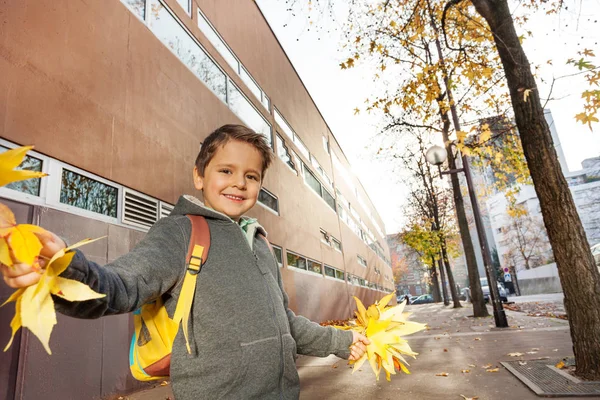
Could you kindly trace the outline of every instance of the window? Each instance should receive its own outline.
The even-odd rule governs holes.
[[[273,251],[278,264],[281,267],[283,264],[283,251],[281,247],[274,245],[272,245]]]
[[[336,188],[336,193],[338,201],[339,204],[341,202],[346,208],[350,208],[350,204],[348,200],[344,197],[340,191]]]
[[[335,199],[333,197],[326,189],[322,188],[322,196],[326,203],[335,211],[336,209]]]
[[[192,37],[166,8],[156,0],[151,0],[152,3],[149,23],[149,27],[160,40],[175,53],[176,56],[185,64],[225,103],[227,99],[226,91],[227,81],[226,76],[215,63]]]
[[[320,196],[321,196],[321,184],[311,171],[305,166],[304,169],[304,173],[305,181],[308,185],[310,187]]]
[[[321,241],[327,244],[328,245],[330,245],[330,237],[326,231],[322,230],[320,230]]]
[[[276,123],[281,127],[284,133],[289,139],[293,140],[295,134],[291,127],[290,126],[285,120],[282,116],[277,109],[274,109],[274,115]]]
[[[297,255],[293,253],[287,252],[287,264],[288,266],[297,268],[305,270],[307,269],[306,259],[304,257]]]
[[[294,143],[298,148],[300,152],[301,153],[308,159],[310,159],[310,153],[307,147],[306,146],[299,137],[298,135],[294,135],[293,141]]]
[[[60,195],[60,202],[69,205],[97,213],[117,218],[118,196],[118,189],[82,175],[81,175],[63,168]]]
[[[28,194],[36,196],[40,196],[40,190],[41,178],[33,178],[31,179],[9,183],[4,187]],[[21,163],[16,168],[16,170],[24,170],[42,172],[42,160],[28,155],[26,155]],[[0,146],[0,152],[8,151],[8,147]]]
[[[240,76],[242,80],[250,90],[255,96],[257,99],[262,100],[262,90],[254,80],[243,66],[240,66],[239,76]]]
[[[232,111],[246,124],[252,129],[258,133],[262,133],[266,137],[269,144],[271,144],[271,126],[262,115],[240,91],[231,81],[229,81],[228,90],[228,103]]]
[[[191,13],[191,7],[190,0],[177,0],[177,1],[180,5],[186,12],[189,16]]]
[[[344,272],[331,266],[325,265],[324,267],[325,275],[330,277],[333,278],[343,281],[345,280],[344,273]]]
[[[357,255],[357,257],[359,265],[364,266],[362,267],[367,267],[367,262],[364,258],[359,255]]]
[[[306,158],[310,160],[310,153],[308,149],[286,121],[277,109],[274,109],[274,114],[276,123],[281,127],[284,133],[290,138],[300,151]]]
[[[336,250],[341,252],[342,250],[342,246],[340,241],[335,238],[332,237],[331,239],[332,239],[333,248]]]
[[[121,0],[130,10],[142,20],[146,19],[145,18],[145,0]]]
[[[322,264],[316,261],[310,260],[308,260],[308,271],[310,271],[315,273],[322,274]]]
[[[262,204],[269,208],[278,213],[279,211],[278,205],[278,201],[277,197],[276,197],[263,188],[262,187],[259,193],[258,200],[261,204]]]
[[[326,184],[333,188],[333,182],[325,172],[321,166],[313,155],[310,155],[310,158],[312,166],[314,167],[318,174],[322,177]]]
[[[280,135],[276,135],[276,139],[277,151],[279,158],[285,163],[292,169],[293,169],[295,173],[295,166],[294,162],[291,157],[290,153],[288,149]]]
[[[327,138],[328,137],[323,136],[322,135],[323,145],[323,146],[325,150],[329,155],[330,152],[329,142]]]
[[[202,32],[230,66],[239,74],[239,63],[237,59],[233,53],[213,28],[202,12],[198,8],[198,26]]]
[[[308,167],[304,163],[303,166],[304,176],[306,184],[314,190],[319,196],[323,198],[326,203],[335,211],[336,209],[335,200],[328,191],[324,188],[320,182]]]
[[[269,112],[270,110],[270,101],[259,85],[241,63],[202,12],[198,8],[198,26],[211,43],[226,61],[239,76],[253,94]]]

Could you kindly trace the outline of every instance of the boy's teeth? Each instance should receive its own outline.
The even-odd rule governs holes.
[[[226,197],[236,200],[242,200],[242,198],[240,197],[229,195],[225,195]]]

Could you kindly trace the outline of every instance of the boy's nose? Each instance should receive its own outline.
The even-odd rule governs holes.
[[[235,174],[234,185],[235,186],[239,188],[245,188],[246,186],[246,177],[243,175],[245,174],[237,174],[236,176]]]

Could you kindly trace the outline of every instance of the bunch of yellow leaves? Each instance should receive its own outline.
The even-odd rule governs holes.
[[[357,306],[355,325],[351,326],[337,327],[346,330],[354,330],[366,336],[370,341],[365,354],[358,360],[349,362],[354,365],[353,372],[358,369],[368,360],[378,381],[382,367],[385,371],[387,380],[391,382],[391,375],[395,375],[397,370],[409,374],[407,367],[408,363],[404,358],[403,354],[415,358],[418,353],[413,352],[407,342],[402,337],[422,330],[426,328],[425,324],[410,321],[406,320],[410,314],[403,312],[406,303],[403,302],[395,306],[388,306],[395,293],[391,293],[366,309],[360,300],[354,296]]]
[[[26,264],[38,267],[38,263],[37,259],[42,246],[39,240],[34,233],[41,233],[45,231],[38,226],[25,224],[17,225],[13,214],[8,207],[0,203],[0,262],[11,267],[13,263],[9,253],[9,248],[13,251],[13,257]],[[0,153],[0,186],[17,181],[46,176],[46,173],[24,170],[14,170],[22,161],[28,151],[33,148],[32,145],[13,149]]]
[[[17,224],[13,213],[8,207],[0,203],[0,262],[11,268],[15,263],[23,263],[31,266],[41,274],[40,280],[37,284],[15,291],[2,306],[12,301],[16,301],[16,310],[14,318],[11,322],[12,336],[4,351],[8,349],[12,343],[15,333],[22,327],[27,327],[42,343],[47,352],[51,354],[49,343],[50,335],[56,322],[56,315],[51,294],[55,295],[70,301],[80,301],[104,297],[105,295],[96,293],[85,284],[58,276],[69,266],[74,254],[72,249],[94,241],[87,239],[82,241],[55,254],[48,262],[45,270],[41,269],[39,263],[40,252],[43,246],[36,235],[47,232],[42,228],[34,225],[24,224]],[[20,164],[26,153],[33,147],[29,146],[10,150],[0,154],[0,186],[17,181],[47,176],[40,172],[12,170]]]
[[[106,295],[96,293],[86,285],[80,282],[58,276],[69,266],[74,254],[73,249],[96,240],[86,239],[56,253],[50,260],[37,284],[16,290],[2,306],[10,302],[16,302],[14,318],[11,322],[12,336],[4,351],[8,350],[18,329],[25,326],[40,340],[46,351],[50,354],[49,342],[52,329],[57,322],[54,304],[51,294],[70,301],[82,301],[104,297]]]

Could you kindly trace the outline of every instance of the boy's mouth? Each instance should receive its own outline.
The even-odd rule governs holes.
[[[223,194],[223,196],[232,201],[237,202],[241,202],[245,200],[246,199],[240,196],[238,196],[227,194]]]

